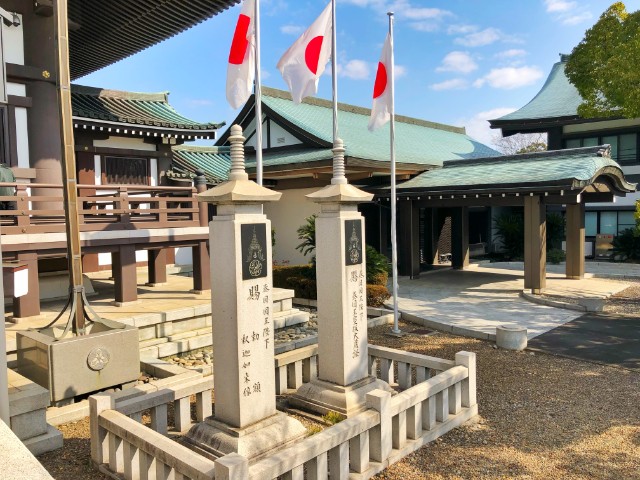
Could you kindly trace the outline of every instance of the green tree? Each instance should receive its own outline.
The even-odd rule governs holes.
[[[583,40],[573,49],[566,66],[567,77],[576,87],[584,102],[578,107],[578,113],[585,118],[621,116],[628,118],[640,118],[640,49],[640,11],[628,13],[623,2],[616,2],[605,11],[595,25],[587,31]]]

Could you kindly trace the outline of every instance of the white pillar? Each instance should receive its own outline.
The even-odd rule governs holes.
[[[10,416],[8,390],[8,374],[7,367],[6,344],[5,328],[4,305],[4,294],[3,277],[0,275],[0,312],[2,313],[2,317],[0,321],[0,419],[10,426]],[[1,253],[1,244],[0,247],[0,261],[2,256]]]

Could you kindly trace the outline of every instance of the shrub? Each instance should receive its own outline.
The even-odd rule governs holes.
[[[385,301],[391,297],[390,293],[386,286],[380,285],[375,285],[367,284],[366,288],[367,304],[370,307],[382,307]]]
[[[546,234],[547,248],[548,252],[554,250],[561,249],[562,242],[565,238],[565,226],[566,224],[565,217],[559,213],[551,212],[546,215]]]
[[[283,288],[294,289],[296,298],[310,299],[317,300],[317,285],[315,279],[298,276],[293,276],[286,279]]]
[[[316,247],[316,239],[315,222],[317,215],[313,214],[305,219],[305,223],[297,229],[297,234],[301,242],[296,248],[299,251],[304,255],[314,252]],[[315,264],[315,255],[312,255],[311,264]]]
[[[565,260],[566,256],[564,251],[560,249],[552,249],[547,252],[547,261],[552,264],[559,264]]]
[[[613,258],[619,258],[622,260],[629,260],[636,261],[640,260],[640,232],[637,227],[634,229],[627,229],[616,236],[613,240]]]
[[[367,284],[380,285],[386,285],[389,273],[389,262],[387,257],[379,252],[374,248],[368,245],[366,247],[366,277]]]
[[[524,218],[521,212],[509,214],[502,214],[495,218],[496,234],[501,240],[505,254],[508,259],[519,259],[523,257],[524,249]]]

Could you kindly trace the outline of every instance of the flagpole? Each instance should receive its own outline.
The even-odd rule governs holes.
[[[389,20],[390,52],[390,71],[389,75],[390,89],[390,152],[391,186],[391,233],[392,255],[392,284],[394,319],[392,334],[401,334],[398,324],[399,317],[398,306],[398,282],[397,259],[397,221],[396,214],[397,210],[396,181],[395,135],[395,84],[394,71],[395,69],[393,28],[394,12],[388,12]]]
[[[338,112],[337,89],[337,46],[336,23],[336,7],[335,0],[331,0],[332,6],[332,48],[331,52],[332,64],[332,74],[333,106],[333,143],[335,144],[339,136],[338,125]]]
[[[262,138],[262,116],[261,93],[261,66],[260,33],[260,15],[259,0],[255,0],[255,10],[254,15],[255,27],[255,83],[254,88],[255,92],[254,96],[255,100],[254,110],[255,114],[256,140],[256,180],[259,185],[263,185]]]

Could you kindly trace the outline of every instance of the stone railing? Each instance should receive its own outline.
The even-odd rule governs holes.
[[[188,399],[191,394],[200,395],[196,418],[198,422],[210,413],[211,378],[193,377],[169,383],[143,396],[129,398],[120,394],[91,396],[92,461],[104,471],[121,475],[128,479],[148,478],[167,479],[171,478],[224,479],[327,478],[330,470],[332,478],[368,479],[388,466],[477,415],[475,353],[459,352],[453,361],[369,345],[371,372],[395,385],[395,377],[400,391],[396,396],[378,389],[367,395],[367,410],[248,466],[248,459],[236,454],[227,455],[213,462],[164,436],[167,431],[167,404],[174,403],[176,431],[184,431],[191,422]],[[276,378],[281,392],[297,387],[316,376],[317,346],[310,346],[295,352],[289,352],[276,357]],[[151,414],[151,429],[141,424],[141,413],[147,409]]]

